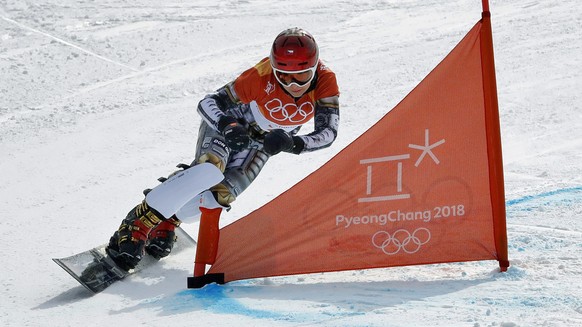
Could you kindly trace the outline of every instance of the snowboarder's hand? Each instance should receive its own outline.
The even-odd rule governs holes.
[[[282,151],[291,152],[294,146],[294,140],[292,135],[285,131],[281,129],[276,129],[267,133],[264,138],[263,144],[263,148],[266,153],[270,155],[276,155]]]
[[[234,117],[228,116],[223,116],[219,122],[219,129],[224,137],[226,143],[229,148],[235,151],[240,151],[248,147],[250,140],[247,129],[237,121]]]

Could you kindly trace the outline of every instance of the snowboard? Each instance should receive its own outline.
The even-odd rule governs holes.
[[[149,206],[157,210],[166,218],[170,218],[191,199],[220,182],[224,177],[221,171],[209,162],[193,166],[177,172],[147,193],[145,200]],[[136,267],[128,272],[118,267],[113,260],[106,255],[105,249],[107,244],[100,246],[65,258],[53,259],[55,262],[86,288],[91,291],[97,293],[102,291],[115,282],[124,278],[155,263],[158,260],[146,254]],[[175,233],[178,238],[171,253],[174,253],[197,243],[181,228],[176,228]]]
[[[57,258],[51,259],[74,278],[83,286],[94,293],[98,293],[104,290],[112,284],[130,275],[155,264],[158,260],[151,256],[146,254],[136,267],[135,269],[128,271],[119,268],[111,258],[106,255],[105,249],[108,244],[104,244],[95,248],[64,258]],[[172,251],[173,254],[196,245],[196,241],[181,228],[177,227],[175,231],[177,239]]]

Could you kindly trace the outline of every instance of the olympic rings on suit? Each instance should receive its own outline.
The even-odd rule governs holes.
[[[309,102],[305,102],[298,107],[296,104],[292,103],[283,104],[281,100],[277,98],[265,103],[265,109],[269,112],[269,116],[276,121],[281,122],[297,123],[301,123],[309,120],[311,116],[314,112],[313,104]]]

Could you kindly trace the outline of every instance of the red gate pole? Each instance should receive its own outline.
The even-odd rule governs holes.
[[[194,273],[194,277],[199,277],[205,275],[205,269],[207,264],[213,264],[215,261],[217,252],[219,237],[219,218],[223,208],[209,209],[201,207],[200,210],[202,212],[200,220],[200,227],[198,237],[198,241],[195,262]]]
[[[214,264],[217,255],[220,231],[219,225],[219,221],[222,208],[209,209],[201,207],[200,210],[202,213],[200,220],[200,226],[197,245],[193,276],[187,279],[188,288],[200,288],[211,283],[224,284],[224,274],[206,274],[206,265],[210,265]]]
[[[481,39],[481,51],[486,123],[488,156],[489,160],[489,175],[492,210],[494,221],[494,233],[496,250],[501,271],[505,271],[509,268],[506,222],[505,200],[503,166],[502,159],[499,112],[494,59],[493,45],[489,6],[488,0],[482,0],[483,5]]]

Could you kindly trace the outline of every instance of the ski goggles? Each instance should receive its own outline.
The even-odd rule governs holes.
[[[299,87],[303,87],[309,84],[313,80],[317,66],[304,70],[300,71],[286,71],[273,68],[274,74],[278,82],[285,86],[290,86],[295,85]]]

